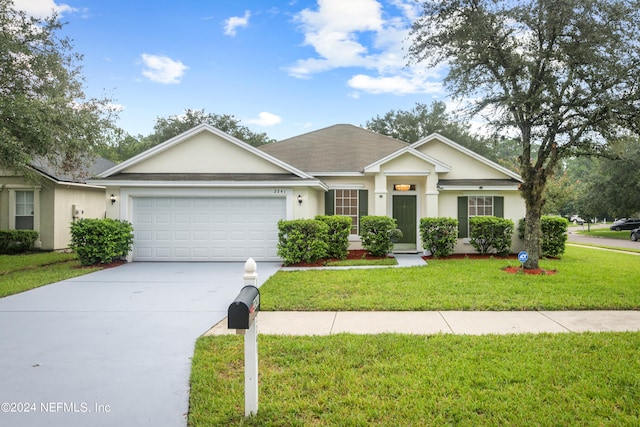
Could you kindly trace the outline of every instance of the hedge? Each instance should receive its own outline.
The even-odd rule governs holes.
[[[393,240],[402,237],[401,231],[397,229],[397,223],[395,219],[385,216],[362,216],[360,219],[360,234],[363,248],[369,252],[374,256],[383,256],[391,252],[393,248]]]
[[[481,254],[495,253],[502,256],[510,254],[514,224],[512,220],[493,216],[480,216],[470,218],[470,244]]]
[[[281,220],[278,222],[279,236],[279,241],[277,247],[277,255],[282,258],[285,265],[289,265],[303,262],[312,263],[327,256],[329,248],[328,239],[329,227],[324,221],[309,219],[300,219],[296,220]]]
[[[420,232],[423,249],[430,251],[434,258],[452,255],[458,238],[458,220],[454,218],[439,217],[441,218],[420,218]]]
[[[548,258],[556,258],[565,253],[566,242],[568,237],[567,233],[569,224],[568,220],[565,218],[553,216],[541,216],[542,242],[542,256]],[[518,226],[518,237],[522,240],[524,239],[525,225],[525,219],[520,219]]]
[[[350,217],[338,215],[333,215],[329,216],[325,215],[319,215],[314,219],[324,222],[328,227],[328,234],[327,239],[328,247],[327,258],[345,259],[348,254],[349,241],[348,239],[351,231],[352,221]]]
[[[33,248],[33,246],[39,235],[38,231],[28,230],[0,230],[0,254],[16,254],[25,252]]]
[[[127,255],[131,249],[133,242],[133,228],[130,222],[111,219],[81,219],[71,223],[71,242],[70,247],[78,254],[81,265],[107,264]]]

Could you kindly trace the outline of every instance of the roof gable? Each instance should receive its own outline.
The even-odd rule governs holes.
[[[260,150],[275,156],[300,169],[316,175],[321,175],[363,173],[366,166],[402,148],[408,147],[406,143],[353,125],[345,124],[339,124],[277,142],[261,146]]]
[[[483,177],[489,179],[498,179],[508,177],[521,182],[522,179],[520,175],[443,136],[436,133],[434,133],[410,145],[410,147],[428,156],[432,156],[455,166],[447,177],[449,179],[454,179],[477,178],[478,172],[481,172]],[[461,154],[465,155],[466,160],[459,155]]]
[[[405,146],[399,150],[369,165],[364,168],[365,173],[379,173],[382,166],[400,158],[404,156],[412,156],[434,166],[435,172],[442,173],[451,171],[451,166],[419,151],[414,149],[410,146]]]
[[[170,174],[204,174],[245,173],[281,174],[291,173],[302,178],[311,178],[309,175],[284,162],[209,125],[205,124],[195,127],[136,156],[123,162],[99,175],[103,179],[119,173],[134,174],[155,174],[159,173]]]

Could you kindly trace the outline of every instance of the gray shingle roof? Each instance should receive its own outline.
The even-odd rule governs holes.
[[[305,172],[363,172],[364,167],[402,148],[407,147],[407,143],[349,124],[339,124],[259,147],[263,151]]]
[[[75,173],[66,173],[60,171],[45,158],[41,157],[33,160],[30,165],[33,169],[45,175],[58,182],[62,182],[85,183],[87,179],[91,178],[108,169],[116,165],[115,163],[109,160],[99,157],[89,160],[86,168],[81,166],[79,168]]]

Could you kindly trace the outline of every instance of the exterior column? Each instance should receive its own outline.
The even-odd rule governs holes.
[[[375,200],[374,211],[373,215],[382,216],[387,215],[387,209],[388,203],[387,199],[388,195],[387,188],[387,177],[382,173],[378,173],[375,177]]]

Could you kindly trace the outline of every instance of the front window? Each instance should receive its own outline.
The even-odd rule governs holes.
[[[468,217],[483,216],[493,216],[493,196],[469,196],[468,201]]]
[[[335,214],[338,215],[349,216],[352,220],[351,234],[358,235],[358,190],[348,189],[335,189]]]
[[[15,229],[32,230],[34,229],[34,191],[15,191]]]

